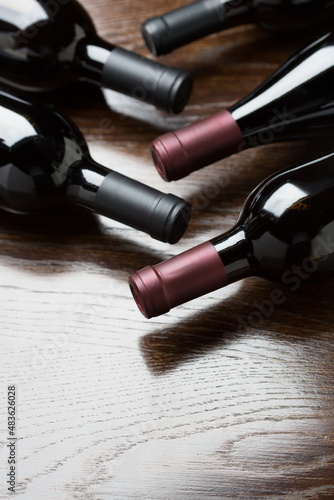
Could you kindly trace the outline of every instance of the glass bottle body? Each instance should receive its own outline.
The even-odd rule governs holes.
[[[6,1],[4,6],[0,1],[0,58],[2,70],[1,78],[3,82],[8,83],[18,88],[34,90],[46,90],[62,86],[77,79],[78,75],[73,71],[77,47],[80,41],[92,39],[97,40],[96,30],[90,18],[86,12],[78,3],[70,1],[51,2],[32,0],[23,0],[22,2],[10,3]]]
[[[330,32],[315,41],[293,56],[262,84],[245,98],[233,105],[228,110],[238,125],[247,146],[257,145],[255,139],[261,144],[261,134],[270,135],[271,142],[275,141],[314,137],[325,133],[332,134],[334,126],[334,93],[333,89],[334,75],[334,33]]]
[[[252,0],[252,17],[255,23],[268,29],[282,31],[292,31],[307,28],[317,30],[319,23],[323,26],[325,25],[329,26],[329,21],[334,12],[334,2],[331,0],[304,0],[300,1],[292,0]]]
[[[22,90],[43,91],[61,87],[78,80],[84,80],[111,89],[153,105],[168,112],[179,113],[185,106],[190,96],[192,88],[192,80],[189,74],[179,69],[165,66],[127,50],[113,45],[99,38],[92,21],[87,13],[76,0],[22,0],[15,2],[0,0],[0,59],[1,69],[0,82]]]
[[[81,173],[81,168],[85,161],[89,162],[89,155],[88,148],[81,134],[74,124],[67,120],[50,106],[1,90],[0,95],[0,122],[7,125],[2,127],[0,147],[0,207],[7,210],[18,213],[33,213],[57,207],[70,202],[69,192],[74,192],[73,186],[76,181],[80,184],[78,177]],[[100,174],[100,178],[94,187],[96,192],[105,175]]]
[[[210,34],[244,24],[257,24],[270,30],[287,31],[294,31],[304,29],[312,30],[315,34],[326,27],[331,28],[331,22],[334,12],[334,0],[207,0],[197,0],[175,10],[168,12],[163,15],[149,19],[142,24],[142,33],[147,46],[152,53],[156,55],[166,54],[173,50]]]
[[[81,133],[71,121],[49,106],[27,97],[0,89],[0,208],[13,212],[22,214],[42,212],[69,204],[81,205],[100,214],[147,233],[161,241],[175,243],[180,239],[187,227],[191,212],[190,205],[180,198],[171,194],[166,194],[98,164],[90,157],[87,145]]]
[[[241,211],[236,226],[226,233],[157,265],[140,270],[129,278],[129,284],[137,305],[146,317],[150,318],[167,312],[172,308],[195,298],[239,280],[252,276],[257,276],[289,285],[291,290],[296,290],[302,282],[317,280],[334,274],[334,152],[302,165],[275,174],[261,183],[248,197]]]
[[[229,235],[227,240],[225,234],[211,241],[223,261],[230,282],[251,275],[256,275],[274,281],[283,282],[300,269],[309,270],[309,278],[313,280],[329,276],[334,270],[334,152],[302,165],[275,174],[264,181],[250,194],[242,208],[235,228],[232,232],[233,238]]]
[[[151,144],[152,156],[159,173],[166,180],[178,180],[194,171],[244,149],[273,142],[312,138],[314,139],[325,135],[332,136],[334,128],[334,32],[329,32],[317,39],[292,57],[262,84],[247,96],[229,108],[174,132],[167,133],[155,139]]]

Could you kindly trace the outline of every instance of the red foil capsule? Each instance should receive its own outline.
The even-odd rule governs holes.
[[[164,180],[168,181],[181,179],[194,171],[204,167],[232,154],[237,153],[243,141],[242,133],[229,111],[223,110],[205,119],[178,130],[174,132],[170,132],[158,137],[150,144],[150,148],[154,163],[159,173]]]
[[[129,284],[134,298],[140,310],[146,318],[158,316],[181,304],[220,288],[227,284],[227,278],[224,266],[216,250],[209,241],[151,267],[147,267],[133,274],[129,279]]]

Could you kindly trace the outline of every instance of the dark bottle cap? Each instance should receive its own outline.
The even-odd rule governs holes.
[[[169,12],[159,17],[154,17],[149,19],[142,24],[141,29],[142,35],[147,46],[151,53],[155,55],[161,55],[169,53],[175,49],[221,29],[224,18],[224,9],[221,0],[199,0]]]
[[[112,171],[105,178],[100,187],[96,196],[94,209],[100,214],[116,220],[129,226],[147,233],[153,238],[165,242],[172,244],[176,243],[183,235],[188,225],[191,213],[191,208],[190,204],[175,195],[163,193],[144,184]]]
[[[103,70],[102,77],[102,85],[145,102],[152,104],[161,109],[175,114],[180,113],[188,102],[192,89],[192,77],[187,73],[174,67],[168,67],[121,48],[116,47],[112,50]]]
[[[170,30],[168,26],[162,17],[153,17],[142,23],[141,28],[141,32],[146,45],[149,50],[153,55],[157,56],[166,54],[178,47],[173,42],[173,35]]]

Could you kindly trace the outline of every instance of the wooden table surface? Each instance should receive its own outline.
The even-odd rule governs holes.
[[[195,81],[193,96],[183,114],[173,117],[109,91],[82,85],[46,97],[75,120],[86,137],[94,160],[161,190],[182,196],[193,203],[194,215],[184,239],[172,246],[157,242],[146,235],[77,207],[32,218],[1,213],[0,222],[1,365],[1,427],[6,445],[7,413],[7,386],[17,385],[18,444],[17,487],[16,499],[46,500],[116,500],[294,499],[334,499],[334,310],[334,280],[298,288],[297,292],[285,291],[286,301],[273,308],[268,301],[277,285],[258,279],[248,279],[188,303],[159,318],[147,320],[138,311],[128,289],[127,277],[138,269],[153,264],[207,240],[232,227],[245,197],[264,177],[308,156],[313,144],[269,144],[237,155],[168,185],[155,173],[147,143],[161,133],[195,121],[231,104],[247,94],[304,43],[303,36],[290,41],[249,25],[211,36],[161,58],[162,62],[191,71]],[[148,56],[139,31],[139,24],[148,17],[182,5],[184,1],[82,0],[103,38]],[[1,498],[10,497],[6,484],[8,448],[1,451]],[[259,315],[259,304],[267,310]]]

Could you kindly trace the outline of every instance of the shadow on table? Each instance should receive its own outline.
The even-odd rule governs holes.
[[[185,113],[175,115],[159,110],[154,106],[108,89],[100,88],[92,84],[84,82],[78,82],[67,87],[38,95],[38,99],[42,100],[54,106],[72,119],[80,129],[89,144],[89,137],[92,133],[95,139],[98,134],[100,140],[112,142],[120,138],[129,141],[133,136],[135,142],[148,143],[155,137],[167,130],[173,130],[185,125],[189,120]],[[136,147],[132,154],[137,157],[140,152]],[[148,148],[144,151],[149,156]]]
[[[295,293],[279,286],[286,298],[285,302],[279,306],[269,305],[270,293],[278,285],[254,278],[244,281],[243,285],[235,294],[220,304],[200,312],[194,309],[189,318],[151,333],[141,338],[139,343],[141,352],[149,370],[155,375],[159,376],[195,359],[206,355],[215,349],[221,349],[245,337],[254,336],[269,337],[275,344],[278,340],[293,343],[303,342],[315,336],[328,335],[332,338],[334,319],[334,311],[332,307],[334,296],[334,278],[318,283],[314,283],[303,287]]]
[[[115,227],[104,226],[96,214],[80,207],[67,207],[60,210],[39,215],[19,215],[0,211],[0,255],[13,258],[15,265],[20,265],[20,260],[31,261],[32,266],[23,266],[26,271],[41,273],[41,269],[38,265],[39,261],[44,261],[56,262],[57,266],[42,266],[42,273],[67,272],[74,263],[82,262],[95,264],[112,271],[121,270],[131,273],[143,266],[158,262],[162,259],[158,251],[152,251],[146,247],[147,240],[151,240],[150,236],[125,226]]]

